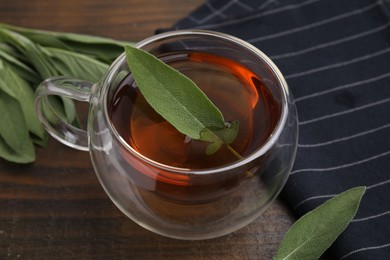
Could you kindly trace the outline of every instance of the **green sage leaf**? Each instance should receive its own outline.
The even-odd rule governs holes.
[[[23,151],[27,142],[31,141],[29,137],[28,129],[25,120],[22,109],[18,101],[13,97],[8,94],[2,90],[0,90],[0,109],[2,117],[0,121],[0,134],[7,145],[12,149],[17,152]]]
[[[0,134],[0,157],[1,157],[11,162],[18,163],[24,163],[22,164],[30,163],[34,161],[36,157],[33,143],[28,139],[24,144],[19,151],[16,151],[7,144],[4,140]]]
[[[14,45],[15,47],[25,55],[40,75],[42,79],[48,78],[54,76],[61,75],[61,72],[58,72],[56,67],[53,61],[50,57],[48,53],[44,48],[39,45],[34,43],[24,36],[9,30],[0,27],[0,39],[3,39],[4,41]],[[68,122],[72,122],[77,124],[78,120],[77,119],[74,105],[72,101],[66,98],[62,97],[64,107],[61,109],[57,106],[58,110],[58,114],[63,114],[62,111],[64,111]],[[58,104],[53,104],[54,106]]]
[[[43,99],[42,107],[43,113],[49,122],[54,125],[60,124],[62,120],[71,124],[76,127],[81,127],[77,117],[77,112],[74,103],[71,99],[61,96],[55,96],[53,95]]]
[[[124,42],[102,37],[78,34],[73,33],[57,32],[48,31],[24,28],[6,24],[0,24],[0,28],[5,28],[18,33],[36,43],[46,47],[52,47],[79,53],[87,54],[103,62],[110,63],[120,55],[123,51]]]
[[[43,79],[53,76],[58,75],[54,65],[51,63],[50,59],[47,55],[42,49],[40,45],[36,44],[24,36],[9,30],[0,27],[0,40],[7,43],[12,45],[22,53],[34,67]]]
[[[37,145],[41,147],[47,147],[49,139],[49,134],[45,134],[44,138],[42,138],[38,137],[33,134],[30,134],[30,138],[33,143],[33,144]]]
[[[49,77],[56,76],[63,76],[76,77],[95,82],[101,79],[109,65],[123,52],[124,42],[100,37],[60,32],[54,32],[30,29],[0,23],[0,89],[2,97],[2,107],[7,107],[6,115],[2,113],[2,121],[0,128],[0,157],[16,162],[25,163],[34,160],[35,153],[32,141],[36,144],[45,146],[48,136],[43,130],[42,126],[37,121],[32,105],[33,97],[32,92],[40,82]],[[44,113],[48,115],[49,121],[54,124],[59,123],[60,119],[68,122],[75,126],[79,126],[75,105],[71,99],[60,97],[49,97],[43,107]],[[7,121],[13,109],[11,121]],[[14,131],[11,129],[19,129]]]
[[[208,128],[203,129],[200,134],[200,140],[202,140],[210,142],[210,143],[206,149],[206,154],[210,155],[216,152],[224,144],[231,144],[235,139],[238,133],[239,124],[239,120],[236,120],[226,127],[222,129],[212,130]]]
[[[25,63],[27,61],[26,57],[21,54],[13,45],[0,41],[0,49],[1,51],[6,53],[9,55],[10,55],[16,59],[17,59],[21,62]]]
[[[365,192],[366,187],[357,187],[346,191],[330,199],[315,209],[309,212],[296,221],[290,229],[282,242],[274,259],[276,260],[311,259],[318,259],[345,229],[349,223],[354,217],[358,209],[361,199]]]
[[[51,59],[53,64],[62,76],[69,76],[77,78],[81,78],[88,81],[94,82],[98,82],[102,77],[107,70],[109,65],[93,59],[88,56],[81,54],[73,52],[55,48],[44,48],[48,55]]]
[[[211,143],[207,153],[212,153],[219,149],[224,141],[232,138],[226,138],[227,135],[236,136],[239,124],[235,124],[237,127],[228,130],[222,114],[217,108],[192,80],[147,52],[130,46],[125,46],[126,59],[132,74],[137,85],[147,101],[154,109],[158,113],[175,127],[180,132],[194,139],[207,141]],[[212,134],[212,132],[221,132],[224,134]]]
[[[140,50],[133,47],[125,46],[126,58],[132,74],[138,86],[148,103],[161,115],[181,132],[195,139],[200,139],[200,132],[205,128],[216,129],[220,129],[225,127],[222,113],[218,110],[202,91],[188,78],[145,51]]]
[[[3,52],[7,53],[9,55],[14,56],[12,57],[17,56],[17,53],[14,48],[7,44],[3,42],[0,42],[0,50]]]
[[[16,99],[19,103],[23,112],[24,117],[28,130],[42,140],[45,140],[46,133],[34,111],[34,93],[28,83],[24,80],[6,64],[2,62],[0,58],[0,88],[9,95]]]
[[[56,112],[62,111],[59,114],[63,117],[61,117],[64,121],[68,122],[74,126],[80,128],[80,123],[78,119],[76,107],[72,99],[65,97],[61,96],[59,97],[62,102],[62,106],[58,107],[58,109],[56,109]],[[63,111],[62,109],[63,107]]]
[[[39,75],[32,69],[28,66],[23,63],[13,56],[12,56],[6,52],[0,49],[0,59],[2,59],[8,63],[12,68],[15,73],[25,80],[29,82],[36,83],[36,84],[40,82],[41,81]]]

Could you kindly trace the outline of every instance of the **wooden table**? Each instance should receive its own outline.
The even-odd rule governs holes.
[[[271,259],[293,219],[284,205],[278,200],[260,217],[250,225],[228,236],[204,241],[183,241],[166,238],[152,233],[142,228],[124,216],[114,205],[105,194],[96,177],[87,153],[68,148],[52,139],[47,148],[37,148],[37,161],[29,165],[17,165],[0,160],[0,259]],[[131,41],[137,41],[154,34],[156,28],[166,28],[201,4],[204,0],[130,0],[126,1],[82,0],[52,1],[47,0],[35,1],[20,1],[0,0],[0,22],[41,29],[72,32],[96,35]]]

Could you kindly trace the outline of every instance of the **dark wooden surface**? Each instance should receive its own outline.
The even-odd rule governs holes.
[[[111,202],[102,189],[96,177],[87,153],[74,150],[66,147],[52,139],[47,148],[37,148],[37,161],[29,165],[17,165],[0,160],[0,259],[271,259],[292,221],[292,217],[286,208],[280,201],[276,201],[263,215],[250,225],[230,235],[220,238],[203,241],[183,241],[166,238],[145,230],[125,217]],[[153,34],[155,29],[168,27],[202,3],[204,0],[148,0],[108,1],[100,0],[34,1],[0,0],[0,22],[41,29],[72,32],[104,36],[122,40],[137,41]]]

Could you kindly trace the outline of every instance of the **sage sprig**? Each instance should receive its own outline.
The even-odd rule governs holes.
[[[234,121],[230,123],[225,122],[223,115],[220,111],[191,79],[166,64],[159,59],[145,51],[129,46],[125,46],[126,59],[131,71],[133,77],[139,89],[151,107],[179,131],[190,138],[210,142],[205,152],[208,154],[213,154],[224,144],[231,144],[236,137],[239,129],[239,121]]]
[[[56,76],[66,76],[85,79],[95,83],[103,76],[109,65],[117,57],[123,52],[124,42],[117,41],[100,37],[60,32],[53,32],[23,28],[0,23],[0,109],[2,116],[0,127],[0,157],[16,163],[27,163],[35,161],[35,153],[34,144],[42,146],[46,145],[48,138],[47,134],[39,122],[34,112],[33,101],[34,97],[33,92],[40,82],[49,77]],[[48,113],[55,113],[62,119],[74,125],[78,125],[77,115],[73,101],[62,97],[49,97],[50,107],[45,107],[44,111]]]
[[[0,23],[0,27],[14,32],[27,38],[36,44],[46,47],[52,47],[80,54],[86,55],[107,64],[111,64],[113,60],[117,58],[123,51],[123,46],[130,43],[102,37],[71,33],[48,31],[24,28]]]
[[[366,189],[365,187],[355,187],[344,192],[330,199],[313,210],[307,213],[295,222],[286,235],[279,248],[274,260],[285,260],[318,259],[325,251],[337,238],[345,229],[353,218],[354,218]]]

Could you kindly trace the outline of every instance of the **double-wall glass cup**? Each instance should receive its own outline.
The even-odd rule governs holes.
[[[254,140],[250,151],[238,156],[237,160],[213,167],[199,167],[195,169],[168,165],[150,158],[131,145],[112,121],[110,107],[121,83],[131,75],[124,53],[114,61],[101,81],[93,83],[79,79],[60,77],[50,78],[41,83],[36,92],[36,112],[47,130],[53,137],[66,145],[80,150],[89,151],[95,172],[103,188],[113,202],[124,214],[144,228],[167,237],[190,240],[207,239],[225,235],[245,226],[257,218],[275,199],[283,188],[293,164],[296,152],[298,131],[296,109],[292,96],[283,75],[271,60],[261,51],[244,41],[232,36],[216,32],[199,30],[183,30],[158,34],[140,42],[135,46],[159,57],[165,57],[179,53],[203,53],[232,61],[251,72],[249,80],[254,82],[260,80],[272,100],[275,111],[275,120],[269,133],[262,137],[262,141]],[[89,103],[87,130],[79,129],[65,122],[59,117],[55,120],[48,120],[44,112],[43,105],[48,105],[48,99],[50,95],[62,96]],[[251,122],[255,130],[260,128],[265,118],[253,118]],[[215,85],[215,94],[220,90]],[[260,105],[259,101],[252,106]],[[150,142],[151,147],[155,144]]]

